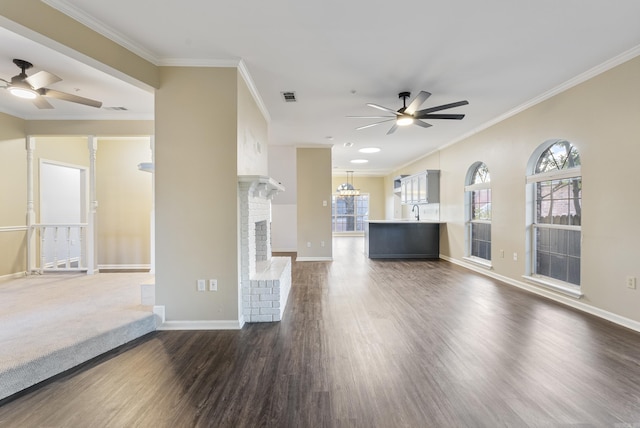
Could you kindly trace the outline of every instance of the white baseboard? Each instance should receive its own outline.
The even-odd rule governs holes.
[[[241,329],[244,323],[239,320],[196,320],[192,321],[186,320],[180,320],[176,321],[165,321],[156,329],[160,331],[183,330],[237,330]]]
[[[468,262],[462,261],[440,254],[440,258],[447,261],[508,284],[522,289],[590,314],[614,323],[633,330],[640,332],[640,322],[613,313],[593,306],[577,300],[531,284],[513,279],[496,273],[495,272]]]
[[[9,274],[1,276],[0,277],[0,282],[9,280],[14,279],[25,277],[28,274],[25,272],[16,272],[18,273]]]
[[[296,262],[315,261],[333,261],[333,258],[331,257],[296,257]]]
[[[100,264],[98,266],[98,270],[143,270],[152,268],[150,264]]]

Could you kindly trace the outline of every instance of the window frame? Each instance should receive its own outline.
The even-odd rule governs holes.
[[[527,218],[526,249],[527,253],[526,258],[525,274],[523,278],[534,283],[575,298],[582,298],[581,284],[576,284],[540,274],[536,271],[537,267],[537,229],[580,231],[580,247],[582,247],[582,225],[567,225],[552,223],[537,223],[537,196],[536,187],[538,183],[546,181],[562,180],[578,178],[582,180],[581,166],[582,160],[580,152],[575,144],[565,139],[555,139],[547,141],[541,145],[532,153],[528,167],[528,173],[526,177],[527,197],[526,206]],[[535,170],[542,155],[554,145],[565,141],[570,144],[580,158],[580,164],[574,167],[536,173]],[[582,270],[582,251],[580,251],[580,270]],[[579,280],[582,282],[582,275]]]
[[[364,236],[364,223],[368,221],[371,201],[369,193],[361,193],[358,195],[351,195],[347,196],[337,193],[333,193],[331,201],[332,234],[343,236]],[[346,217],[346,216],[354,218],[354,228],[357,229],[359,216],[363,225],[362,230],[344,231],[335,231],[336,221],[337,217]],[[354,214],[337,214],[337,198],[354,198]],[[358,214],[358,198],[366,197],[367,204],[366,205],[366,213],[362,214]]]
[[[474,163],[469,167],[465,181],[466,184],[464,188],[465,194],[465,254],[464,259],[475,264],[488,268],[492,268],[492,257],[493,259],[492,248],[491,248],[488,260],[478,256],[473,255],[473,224],[492,224],[492,209],[490,212],[491,219],[474,219],[472,211],[473,207],[473,192],[488,189],[491,193],[491,201],[488,203],[492,204],[493,196],[491,186],[490,171],[485,162],[478,161]],[[477,171],[483,164],[489,173],[489,180],[478,183],[473,182]],[[489,242],[491,245],[491,230]]]

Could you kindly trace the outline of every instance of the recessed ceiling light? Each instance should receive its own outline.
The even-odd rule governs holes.
[[[375,153],[380,152],[381,149],[379,148],[374,147],[371,147],[367,148],[363,148],[358,150],[359,152],[364,153]]]
[[[345,142],[343,145],[343,146],[348,148],[353,146],[355,144],[351,142]]]
[[[361,164],[368,163],[369,161],[365,159],[355,159],[350,161],[350,162],[356,164]]]

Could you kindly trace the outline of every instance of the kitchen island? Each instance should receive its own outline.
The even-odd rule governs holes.
[[[365,223],[365,253],[372,259],[439,259],[439,234],[441,222],[431,221],[399,220],[371,220]]]

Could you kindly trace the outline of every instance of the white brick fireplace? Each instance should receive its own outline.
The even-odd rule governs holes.
[[[242,305],[243,316],[245,322],[266,322],[281,321],[284,311],[291,285],[291,259],[287,257],[272,257],[271,246],[271,199],[279,192],[285,190],[282,185],[269,177],[261,176],[238,176],[238,185],[241,227],[240,234]]]

